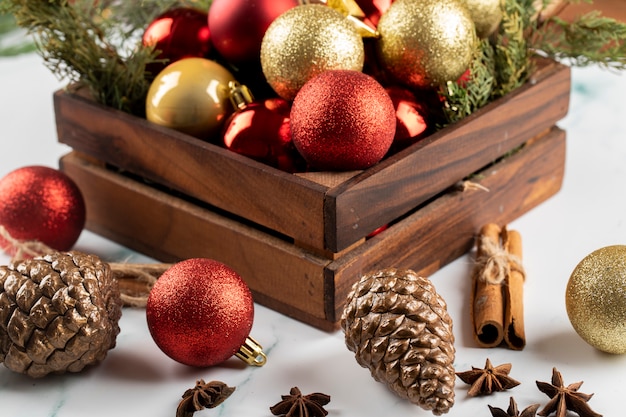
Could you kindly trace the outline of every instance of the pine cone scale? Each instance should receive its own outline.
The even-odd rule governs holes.
[[[365,276],[353,286],[341,319],[341,326],[345,334],[346,346],[355,353],[355,358],[360,365],[369,369],[373,378],[385,384],[396,394],[438,415],[448,412],[454,403],[454,391],[455,375],[453,366],[455,353],[451,319],[447,313],[446,303],[436,292],[431,282],[409,270],[387,269]]]
[[[0,358],[6,367],[14,371],[27,374],[33,377],[40,377],[50,373],[77,372],[104,359],[108,350],[114,347],[119,328],[118,323],[122,304],[119,290],[108,265],[95,256],[74,252],[55,253],[0,267],[0,349]]]

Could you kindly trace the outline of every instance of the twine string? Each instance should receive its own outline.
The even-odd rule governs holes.
[[[481,236],[479,243],[481,255],[476,258],[476,268],[478,279],[487,283],[501,286],[512,271],[518,272],[525,280],[525,272],[520,257],[510,253],[503,248],[500,244],[485,236]]]
[[[120,289],[120,296],[122,301],[125,306],[134,307],[145,307],[151,289],[157,279],[171,264],[142,264],[120,263],[108,263],[114,277],[118,282]],[[0,224],[0,237],[7,243],[3,243],[1,249],[5,250],[8,254],[12,254],[10,262],[14,264],[30,258],[39,257],[58,251],[39,241],[33,240],[27,241],[14,238],[4,226]]]

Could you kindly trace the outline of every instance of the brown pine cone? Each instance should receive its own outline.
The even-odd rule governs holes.
[[[341,326],[345,334],[345,341],[349,350],[355,353],[356,360],[361,366],[369,368],[374,379],[385,384],[398,395],[438,415],[447,413],[454,403],[455,370],[453,366],[455,353],[452,325],[445,301],[437,294],[430,280],[419,276],[411,270],[386,269],[363,277],[353,286],[342,315]]]
[[[103,360],[109,350],[115,346],[122,304],[117,284],[113,278],[108,264],[101,261],[98,257],[77,252],[55,252],[51,254],[0,267],[0,359],[8,369],[34,377],[41,377],[51,373],[78,372],[88,365],[95,364]]]

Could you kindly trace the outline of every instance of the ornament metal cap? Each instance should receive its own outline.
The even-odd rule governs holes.
[[[235,81],[230,81],[228,85],[229,89],[229,96],[231,103],[235,110],[241,110],[254,101],[254,97],[248,86],[242,85]]]
[[[235,356],[250,365],[257,366],[262,366],[266,364],[267,358],[265,354],[262,349],[262,347],[257,341],[250,337],[247,337],[243,344],[236,353]]]

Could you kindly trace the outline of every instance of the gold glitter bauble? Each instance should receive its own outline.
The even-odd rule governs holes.
[[[421,88],[439,85],[458,79],[468,68],[472,60],[477,38],[475,26],[467,8],[459,0],[395,0],[381,17],[378,26],[380,37],[376,42],[378,58],[384,69],[401,82],[411,87]]]
[[[486,38],[496,31],[502,19],[502,11],[501,0],[461,0],[465,4],[476,27],[476,31],[479,38]]]
[[[338,11],[324,5],[314,4],[306,4],[289,9],[274,20],[265,33],[261,47],[261,64],[266,80],[279,96],[287,100],[293,100],[299,90],[309,79],[327,70],[350,70],[361,71],[364,63],[364,42],[352,23]]]
[[[626,245],[615,245],[599,249],[586,256],[575,268],[569,280],[566,290],[566,309],[571,323],[579,336],[592,346],[604,352],[616,354],[626,353]]]
[[[151,122],[186,133],[204,140],[208,140],[219,133],[226,119],[234,110],[230,101],[230,93],[229,82],[236,81],[234,77],[226,68],[214,61],[202,58],[187,58],[175,62],[169,65],[156,76],[149,89],[146,100],[146,118]]]

